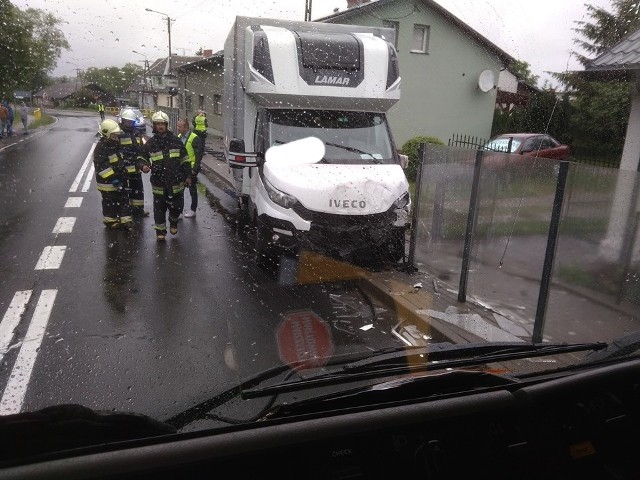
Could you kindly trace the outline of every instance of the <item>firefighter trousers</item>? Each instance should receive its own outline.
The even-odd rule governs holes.
[[[131,208],[126,190],[122,189],[121,190],[111,191],[101,191],[102,201],[103,223],[107,226],[115,226],[119,224],[125,225],[132,223]]]
[[[166,233],[166,229],[167,211],[168,213],[170,227],[177,227],[178,220],[180,215],[183,211],[184,201],[184,194],[182,190],[175,194],[170,194],[165,190],[165,194],[161,194],[154,192],[153,197],[154,229],[159,233]]]
[[[141,173],[137,173],[129,175],[128,181],[129,187],[129,198],[132,209],[133,216],[142,215],[144,210],[144,189],[142,175]]]

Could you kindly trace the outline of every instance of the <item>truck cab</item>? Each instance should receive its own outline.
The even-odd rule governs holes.
[[[294,254],[306,249],[336,258],[351,260],[375,255],[395,262],[404,256],[404,239],[410,203],[408,186],[386,117],[386,111],[398,101],[400,79],[392,29],[238,17],[225,46],[225,152],[236,183],[236,192],[255,229],[255,246],[258,261],[270,262],[282,254]]]

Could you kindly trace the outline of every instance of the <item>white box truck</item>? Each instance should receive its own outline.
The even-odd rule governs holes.
[[[410,199],[407,180],[385,114],[400,98],[400,76],[393,29],[387,28],[243,17],[237,17],[224,45],[224,97],[223,104],[225,156],[234,177],[236,192],[242,208],[255,228],[255,247],[258,261],[273,261],[279,254],[298,253],[304,249],[351,261],[378,255],[394,262],[403,258]]]

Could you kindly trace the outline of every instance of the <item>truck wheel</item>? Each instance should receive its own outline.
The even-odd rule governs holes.
[[[256,220],[254,221],[255,227],[255,243],[256,263],[259,267],[267,269],[274,269],[277,265],[277,257],[275,254],[274,250],[269,243],[269,230]]]
[[[405,252],[405,234],[404,229],[398,229],[393,234],[388,243],[388,258],[393,262],[397,262],[403,259]]]

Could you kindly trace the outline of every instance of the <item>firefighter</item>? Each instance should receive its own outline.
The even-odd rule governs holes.
[[[169,119],[166,113],[160,111],[153,114],[152,121],[154,136],[144,144],[140,158],[143,163],[143,172],[151,172],[150,178],[153,196],[154,225],[157,240],[161,242],[165,240],[167,231],[166,227],[167,209],[169,214],[169,230],[172,235],[178,234],[178,222],[183,210],[185,184],[190,185],[191,164],[185,147],[179,138],[169,130]]]
[[[121,132],[118,123],[110,119],[101,122],[99,132],[101,136],[94,150],[93,160],[95,168],[97,187],[102,197],[102,204],[103,222],[107,228],[128,230],[132,225],[131,208],[126,190],[127,173],[125,163],[121,151],[119,136]]]
[[[206,114],[203,110],[198,110],[197,115],[193,118],[192,122],[193,128],[194,133],[199,136],[202,140],[203,148],[206,142],[208,124]]]
[[[102,100],[98,101],[97,108],[102,122],[103,121],[105,120],[105,107],[102,101],[100,101]]]
[[[126,109],[121,112],[120,119],[120,126],[123,132],[119,138],[122,151],[127,166],[128,176],[128,191],[133,217],[145,217],[149,215],[149,212],[144,210],[144,188],[141,171],[142,166],[138,159],[140,155],[143,143],[143,138],[136,135],[134,130],[136,118],[135,112],[131,109]]]

